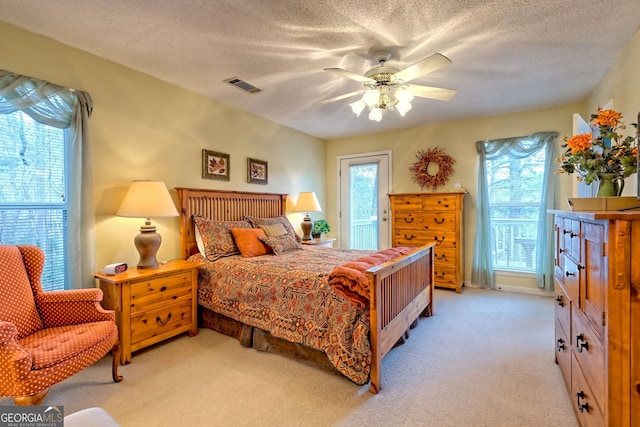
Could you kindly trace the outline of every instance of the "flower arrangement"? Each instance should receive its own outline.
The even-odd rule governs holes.
[[[567,149],[562,156],[555,161],[562,166],[555,172],[572,174],[576,172],[578,181],[584,181],[588,185],[595,181],[599,181],[604,174],[615,174],[616,177],[625,178],[637,172],[637,162],[638,148],[635,142],[635,138],[631,136],[623,137],[619,132],[627,127],[622,122],[622,114],[614,110],[605,110],[598,106],[596,113],[591,115],[591,125],[600,132],[580,134],[570,138],[564,137],[565,144],[561,146]],[[637,127],[636,122],[631,125]]]

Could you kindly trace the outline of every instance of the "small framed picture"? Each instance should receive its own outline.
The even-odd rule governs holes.
[[[247,182],[251,183],[262,184],[268,184],[268,162],[255,159],[247,158]]]
[[[223,180],[228,181],[230,180],[230,156],[228,154],[202,149],[202,178],[207,179]]]

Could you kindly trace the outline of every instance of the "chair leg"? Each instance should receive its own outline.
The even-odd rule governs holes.
[[[28,396],[24,396],[14,397],[14,403],[18,406],[39,406],[42,402],[46,396],[50,388],[47,388],[33,395]]]
[[[119,341],[117,341],[111,351],[113,359],[112,364],[112,377],[114,382],[119,382],[124,378],[120,375],[118,375],[118,367],[120,359],[120,355],[121,351]]]

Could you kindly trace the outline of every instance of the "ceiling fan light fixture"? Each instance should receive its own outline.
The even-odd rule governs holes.
[[[372,107],[376,106],[377,105],[380,98],[380,91],[376,89],[370,89],[365,92],[362,98],[362,99],[366,104],[367,106]]]
[[[401,116],[404,117],[406,113],[412,109],[412,106],[410,102],[406,101],[399,101],[395,107],[398,111]]]
[[[359,117],[359,116],[367,105],[366,104],[362,99],[361,99],[357,101],[350,104],[349,104],[352,109],[353,112]]]
[[[413,100],[414,96],[410,88],[406,87],[400,87],[400,88],[396,90],[394,95],[398,102],[405,102],[409,103]]]
[[[382,110],[379,108],[372,108],[369,114],[369,118],[370,120],[378,122],[381,121],[382,117]]]

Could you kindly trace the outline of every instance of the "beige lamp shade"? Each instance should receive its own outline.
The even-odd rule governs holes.
[[[309,212],[321,212],[322,210],[317,198],[314,192],[301,192],[299,194],[297,202],[294,208],[294,212],[305,212],[306,214],[301,224],[301,229],[303,233],[302,241],[313,241],[311,234],[313,227],[313,222],[309,216]]]
[[[164,182],[158,181],[134,181],[128,191],[116,214],[118,216],[127,217],[146,218],[145,224],[140,229],[140,233],[134,238],[134,244],[139,253],[140,257],[137,267],[139,269],[157,268],[159,266],[156,256],[162,240],[161,236],[156,232],[156,228],[150,221],[150,217],[171,217],[178,216],[177,210]]]

